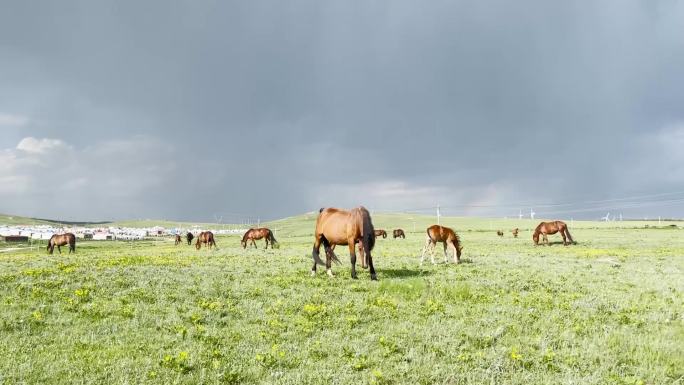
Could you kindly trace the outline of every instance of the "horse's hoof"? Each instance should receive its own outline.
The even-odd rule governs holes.
[[[371,274],[371,280],[376,281],[377,281],[377,277],[376,274]]]
[[[357,275],[356,274],[352,274],[351,277],[353,279],[358,279]]]
[[[327,273],[329,277],[334,277],[334,276],[331,270],[327,270]]]
[[[316,274],[316,272],[312,270],[310,273],[310,274],[313,278]]]

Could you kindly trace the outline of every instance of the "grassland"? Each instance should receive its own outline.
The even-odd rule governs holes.
[[[60,384],[65,383],[143,383],[406,384],[462,383],[513,384],[671,384],[684,382],[684,230],[644,228],[645,222],[611,224],[575,222],[571,230],[578,245],[533,247],[530,240],[531,221],[444,218],[444,223],[458,229],[464,245],[464,264],[417,265],[425,228],[432,218],[379,214],[373,217],[377,227],[407,229],[407,240],[379,239],[374,253],[379,282],[371,282],[365,270],[353,281],[343,252],[337,250],[344,264],[333,267],[337,277],[309,276],[313,215],[273,222],[281,248],[274,250],[242,250],[237,237],[219,237],[216,252],[173,245],[173,241],[141,242],[81,242],[75,255],[47,256],[42,248],[1,253],[0,263],[0,383]],[[494,229],[524,228],[519,239],[496,237]]]

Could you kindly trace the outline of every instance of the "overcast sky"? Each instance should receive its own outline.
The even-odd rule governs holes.
[[[399,1],[79,1],[38,2],[4,0],[0,14],[0,212],[49,218],[91,220],[134,218],[213,220],[215,214],[234,221],[241,215],[265,218],[289,216],[326,206],[349,207],[362,204],[375,210],[408,210],[441,205],[449,215],[517,215],[520,210],[559,217],[594,218],[610,210],[630,216],[684,216],[684,194],[663,196],[675,202],[628,206],[632,201],[612,201],[587,208],[582,202],[684,191],[684,2],[672,0],[560,1]]]

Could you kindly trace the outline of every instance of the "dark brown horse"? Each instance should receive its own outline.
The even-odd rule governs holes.
[[[547,235],[552,234],[560,233],[563,239],[563,244],[567,246],[569,244],[574,242],[568,230],[566,223],[559,221],[554,221],[552,222],[541,222],[536,228],[533,234],[533,240],[536,246],[539,244],[539,235],[541,234],[543,238],[542,244],[543,243],[549,244],[548,240]]]
[[[393,238],[395,239],[399,237],[400,237],[403,239],[405,239],[405,234],[403,230],[401,229],[396,229],[394,230],[393,231]]]
[[[210,231],[205,231],[207,232],[202,232],[197,236],[197,240],[195,246],[197,250],[199,250],[203,243],[207,248],[211,249],[212,246],[216,247],[216,243],[215,242],[213,233]]]
[[[374,230],[374,233],[375,237],[379,237],[382,236],[382,238],[387,238],[387,233],[386,231],[382,229],[377,229],[379,230]]]
[[[187,244],[190,245],[192,244],[192,240],[194,239],[194,235],[191,232],[187,232],[186,236]]]
[[[519,230],[520,229],[516,228],[512,230],[512,235],[513,233],[514,238],[517,238],[519,234]]]
[[[265,239],[267,249],[270,243],[272,250],[274,245],[278,243],[273,234],[271,230],[267,228],[254,228],[248,230],[244,235],[241,241],[241,244],[245,249],[250,241],[256,249],[257,247],[255,240]]]
[[[66,233],[64,234],[54,234],[50,239],[48,243],[47,249],[49,254],[53,254],[54,249],[56,245],[60,254],[61,254],[61,246],[69,244],[69,253],[74,252],[75,254],[75,249],[76,239],[75,235],[71,233]]]
[[[424,258],[426,252],[430,251],[430,255],[432,264],[435,264],[434,257],[434,251],[437,242],[443,242],[444,250],[445,263],[447,263],[447,247],[451,247],[453,252],[453,258],[455,263],[460,263],[460,259],[462,248],[458,235],[450,228],[438,225],[433,225],[427,229],[427,236],[426,243],[423,249],[420,265],[422,265]]]
[[[499,230],[498,229],[497,234],[499,237],[503,237],[504,235],[503,231]]]
[[[180,244],[181,242],[182,244],[182,240],[180,234],[176,234],[175,237],[175,244],[176,246]]]
[[[311,274],[315,276],[317,264],[324,265],[319,255],[320,247],[322,243],[326,253],[326,270],[329,276],[333,276],[331,269],[332,260],[339,262],[331,247],[335,245],[347,245],[349,249],[352,269],[351,274],[352,278],[357,279],[356,267],[356,244],[359,243],[362,268],[370,267],[371,280],[378,280],[373,264],[371,252],[375,244],[375,233],[369,212],[363,207],[358,207],[349,211],[333,208],[321,208],[316,223],[312,256],[314,261]]]

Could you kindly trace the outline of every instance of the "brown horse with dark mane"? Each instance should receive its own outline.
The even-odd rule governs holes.
[[[180,244],[181,242],[182,244],[182,240],[180,234],[176,234],[175,237],[175,244],[176,246]]]
[[[539,235],[541,234],[543,239],[542,243],[549,245],[547,235],[552,235],[558,233],[560,233],[563,239],[563,244],[567,246],[567,245],[571,243],[575,243],[570,234],[567,225],[562,221],[554,221],[552,222],[541,222],[536,228],[533,234],[533,240],[536,246],[539,244]]]
[[[448,262],[447,247],[452,247],[454,263],[460,263],[460,259],[462,248],[460,244],[460,239],[456,233],[450,228],[438,225],[434,225],[427,228],[427,236],[426,243],[423,249],[420,264],[422,265],[426,252],[430,249],[430,255],[432,264],[435,264],[434,257],[434,251],[437,242],[442,242],[444,247],[445,264]]]
[[[519,230],[520,229],[516,228],[512,230],[512,235],[513,233],[514,238],[517,238],[519,234]]]
[[[187,242],[188,246],[192,244],[192,240],[194,239],[194,234],[193,236],[192,232],[187,232],[186,237]]]
[[[207,248],[211,249],[212,246],[216,247],[216,243],[215,242],[213,233],[210,231],[205,231],[207,232],[202,232],[197,236],[197,240],[195,246],[197,250],[199,250],[203,243]]]
[[[64,234],[54,234],[50,239],[48,243],[47,248],[49,254],[52,254],[56,245],[60,254],[61,254],[61,246],[69,244],[69,253],[75,252],[76,236],[72,233],[66,233]]]
[[[382,236],[382,238],[387,238],[387,233],[386,231],[382,229],[377,229],[379,230],[374,230],[374,233],[375,237],[379,237]]]
[[[396,229],[394,230],[393,231],[393,238],[395,239],[399,237],[400,237],[403,239],[405,239],[405,234],[403,230],[401,229]]]
[[[315,276],[317,264],[324,265],[319,255],[320,247],[322,243],[326,253],[326,270],[329,276],[333,276],[331,266],[333,260],[339,263],[339,259],[335,255],[332,249],[332,245],[348,245],[352,269],[351,274],[353,279],[357,279],[356,266],[356,244],[359,243],[359,251],[362,268],[370,267],[371,280],[378,280],[373,264],[371,252],[375,244],[375,232],[368,210],[361,206],[348,211],[334,208],[321,208],[316,223],[312,256],[314,261],[311,274]]]
[[[270,243],[272,250],[274,245],[278,243],[273,234],[271,230],[267,228],[254,228],[248,230],[244,235],[241,241],[241,244],[245,249],[250,241],[256,249],[257,247],[255,240],[259,240],[265,238],[266,248],[267,249]]]

